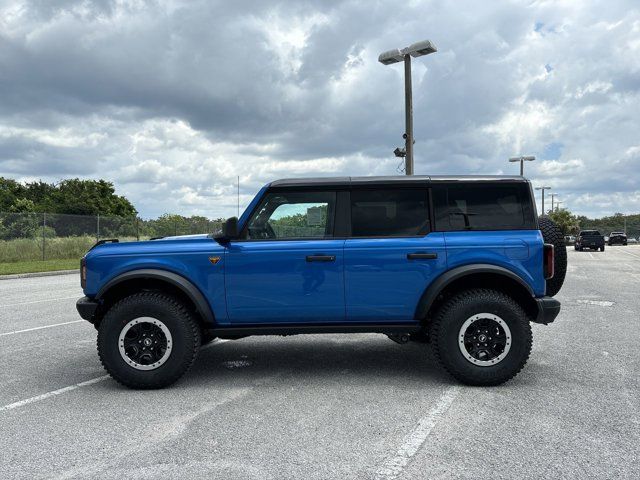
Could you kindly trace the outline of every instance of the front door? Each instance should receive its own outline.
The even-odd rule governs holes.
[[[336,205],[336,191],[301,191],[283,190],[268,192],[249,219],[243,233],[243,240],[231,241],[225,253],[225,282],[228,318],[230,322],[240,324],[339,322],[345,321],[344,280],[344,239],[333,239]]]
[[[424,291],[434,279],[446,270],[447,260],[443,233],[430,231],[428,191],[426,187],[408,188],[390,187],[373,190],[355,189],[351,191],[351,235],[345,244],[345,281],[347,322],[413,322],[417,305]]]

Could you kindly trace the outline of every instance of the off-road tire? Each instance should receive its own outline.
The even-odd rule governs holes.
[[[513,299],[504,293],[488,289],[473,289],[461,292],[449,299],[438,311],[430,326],[430,336],[435,355],[442,367],[451,375],[464,384],[476,386],[492,386],[502,384],[517,375],[527,362],[532,346],[532,332],[528,317],[520,305]],[[498,316],[507,324],[511,333],[511,346],[507,354],[499,363],[489,366],[478,366],[465,359],[460,349],[458,340],[461,328],[467,319],[479,313],[490,313]]]
[[[546,280],[546,295],[553,296],[559,292],[564,282],[567,268],[567,255],[565,242],[561,231],[553,221],[546,217],[539,217],[539,226],[543,236],[544,242],[554,245],[554,276],[550,279]]]
[[[188,309],[176,298],[160,292],[141,292],[122,299],[110,308],[101,321],[98,332],[97,347],[100,359],[107,372],[118,382],[130,388],[139,389],[154,389],[166,387],[177,381],[192,365],[197,355],[201,342],[200,327]],[[168,329],[172,338],[172,349],[168,358],[163,364],[153,370],[138,370],[126,363],[120,352],[118,344],[120,333],[130,321],[142,317],[149,317],[160,320]]]

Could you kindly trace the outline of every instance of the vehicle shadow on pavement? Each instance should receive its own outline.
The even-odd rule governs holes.
[[[438,365],[428,345],[411,342],[402,346],[381,335],[371,334],[357,338],[331,335],[300,336],[287,338],[275,337],[254,337],[205,346],[185,379],[185,383],[212,381],[224,383],[229,382],[237,387],[245,382],[253,384],[262,378],[277,376],[281,382],[295,384],[334,381],[338,383],[348,380],[349,384],[365,384],[376,382],[381,385],[417,383],[424,384],[425,380],[448,384],[455,382]]]

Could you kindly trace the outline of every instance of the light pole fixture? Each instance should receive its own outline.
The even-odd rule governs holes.
[[[378,59],[381,64],[388,65],[404,61],[405,93],[405,119],[406,127],[403,136],[405,140],[405,149],[396,148],[394,151],[395,156],[405,158],[405,171],[406,175],[413,175],[414,170],[413,153],[413,120],[412,97],[411,64],[411,57],[418,57],[437,52],[436,46],[430,40],[424,40],[413,44],[406,48],[389,50],[380,54]]]
[[[524,162],[527,161],[533,161],[535,160],[535,156],[516,156],[518,157],[513,157],[509,158],[509,162],[520,162],[520,176],[523,176],[524,168]]]
[[[565,202],[561,201],[556,201],[556,205],[555,210],[556,212],[559,211],[560,207],[560,204]]]
[[[551,196],[551,211],[554,211],[554,202],[555,198],[557,195],[556,193],[552,193]]]
[[[544,207],[544,194],[545,190],[549,190],[552,188],[548,186],[543,186],[541,187],[536,187],[535,186],[536,190],[541,190],[542,198],[541,197],[542,203],[542,216],[546,215],[545,214]]]

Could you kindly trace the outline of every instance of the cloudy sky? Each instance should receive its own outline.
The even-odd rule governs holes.
[[[526,175],[537,185],[550,185],[569,209],[585,215],[640,212],[640,6],[637,1],[513,1],[509,2],[360,0],[356,1],[148,1],[0,0],[0,175],[21,180],[57,181],[71,177],[113,180],[119,193],[131,199],[144,218],[170,212],[218,217],[236,214],[236,176],[240,176],[242,206],[246,205],[261,185],[281,176],[396,175],[399,162],[391,151],[402,143],[404,112],[401,64],[386,67],[376,62],[379,52],[427,38],[438,46],[438,53],[414,61],[415,156],[417,174],[517,174],[518,166],[506,162],[514,154],[536,155],[538,161],[526,164]]]

